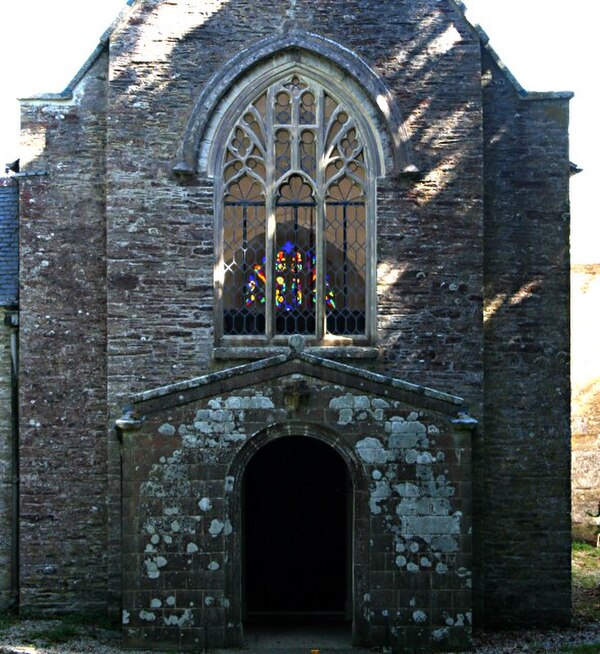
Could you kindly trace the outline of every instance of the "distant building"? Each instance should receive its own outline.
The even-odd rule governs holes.
[[[572,385],[572,512],[574,536],[595,541],[597,518],[600,514],[600,355],[595,345],[596,328],[600,319],[600,264],[573,262],[571,267],[572,309],[572,357],[573,363],[571,379]]]

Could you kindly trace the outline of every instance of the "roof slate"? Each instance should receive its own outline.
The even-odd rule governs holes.
[[[18,218],[19,208],[18,203],[19,193],[18,184],[9,178],[0,178],[0,306],[14,306],[18,300],[18,273],[19,269],[18,254]]]

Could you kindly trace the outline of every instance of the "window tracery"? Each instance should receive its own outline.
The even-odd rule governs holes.
[[[230,133],[224,153],[222,167],[221,313],[222,317],[221,335],[227,338],[263,340],[269,343],[298,332],[317,342],[340,338],[360,341],[368,336],[368,289],[372,256],[369,233],[374,210],[374,182],[369,170],[369,157],[359,126],[346,107],[323,86],[303,74],[293,73],[281,79],[259,93],[242,112]]]

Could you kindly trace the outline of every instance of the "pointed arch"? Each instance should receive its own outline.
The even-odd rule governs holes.
[[[375,283],[376,181],[386,168],[386,147],[390,143],[381,137],[377,117],[366,108],[369,103],[362,90],[332,72],[330,65],[307,56],[299,58],[284,55],[255,70],[232,88],[207,127],[199,157],[215,180],[215,335],[217,344],[269,344],[285,341],[291,334],[302,333],[314,343],[369,344],[375,337]]]
[[[264,447],[278,440],[292,437],[302,437],[314,439],[332,448],[346,466],[352,487],[352,544],[351,581],[353,602],[352,611],[352,624],[353,646],[368,643],[369,629],[366,604],[369,590],[367,574],[371,525],[369,503],[369,477],[362,461],[355,450],[334,430],[322,424],[302,421],[272,424],[261,430],[248,439],[232,460],[227,471],[226,511],[232,522],[233,532],[239,536],[234,539],[228,539],[226,544],[228,560],[239,564],[242,560],[243,526],[242,521],[243,479],[249,463]],[[226,569],[225,584],[225,596],[231,599],[227,607],[228,641],[231,645],[240,646],[243,632],[242,579],[239,567],[232,565]]]
[[[276,76],[285,74],[292,65],[308,68],[318,78],[320,73],[338,95],[351,105],[354,96],[357,109],[371,125],[371,131],[380,137],[371,145],[377,153],[376,175],[381,176],[387,172],[410,173],[417,171],[400,111],[381,79],[360,57],[334,41],[306,31],[295,30],[287,35],[270,37],[260,40],[233,58],[206,83],[194,106],[178,151],[174,172],[178,174],[193,174],[200,170],[212,175],[215,159],[209,146],[222,120],[230,110],[235,97],[243,104],[249,99],[239,92],[244,86],[250,91]],[[348,83],[352,87],[353,95],[347,92]],[[337,73],[332,78],[331,69]]]

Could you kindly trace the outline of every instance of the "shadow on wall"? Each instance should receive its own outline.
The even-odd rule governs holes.
[[[172,168],[191,110],[204,84],[226,61],[257,40],[287,30],[295,21],[300,29],[314,30],[344,45],[351,41],[355,52],[373,67],[396,98],[423,176],[399,185],[388,179],[380,180],[378,227],[380,239],[378,287],[380,336],[386,368],[412,381],[473,397],[473,414],[481,416],[481,353],[483,200],[481,147],[482,131],[479,78],[479,41],[469,30],[460,34],[445,3],[422,3],[395,3],[375,39],[353,2],[341,0],[335,15],[324,2],[293,9],[279,0],[266,0],[258,4],[216,2],[189,11],[185,25],[177,3],[141,3],[133,8],[129,22],[111,46],[106,156],[81,136],[89,126],[91,117],[80,115],[80,105],[61,103],[54,113],[31,104],[25,126],[38,153],[27,165],[48,167],[50,180],[24,182],[33,190],[39,182],[50,195],[52,179],[92,179],[88,195],[65,194],[45,220],[39,203],[27,204],[28,242],[23,252],[25,285],[51,288],[51,305],[28,305],[30,323],[57,315],[52,326],[54,347],[52,376],[38,379],[32,396],[81,396],[80,375],[69,374],[75,349],[68,319],[88,310],[98,321],[95,342],[102,357],[110,331],[109,407],[119,406],[124,396],[161,384],[190,378],[209,367],[213,313],[213,182],[201,176],[182,182],[174,179]],[[487,283],[485,332],[503,344],[501,354],[514,367],[515,387],[513,410],[528,411],[528,369],[551,360],[549,374],[564,375],[569,354],[555,347],[555,335],[539,337],[537,309],[553,293],[552,270],[564,268],[567,252],[546,252],[543,260],[533,260],[544,217],[525,213],[504,231],[501,224],[486,247],[489,255],[507,255],[502,279]],[[513,111],[486,136],[495,157],[515,147],[520,135]],[[106,436],[105,413],[95,406],[88,410],[89,394],[79,408],[81,415],[93,415],[87,428],[101,461]],[[24,413],[24,431],[33,442],[44,430],[48,437],[56,425],[31,426]],[[539,446],[523,435],[510,456],[518,471],[520,452]],[[71,246],[80,258],[57,274],[53,266]],[[515,212],[502,201],[512,179],[495,197],[497,212],[505,217]],[[90,283],[90,260],[109,270],[109,303],[103,271]],[[46,342],[27,355],[30,368],[45,359]],[[97,224],[72,228],[86,211],[96,211]],[[92,559],[84,546],[73,554],[74,568]],[[81,424],[70,424],[60,432],[65,440],[84,431]],[[105,215],[109,223],[107,243],[96,234]],[[114,474],[111,502],[117,508],[121,494]],[[528,161],[525,153],[514,175],[526,176]],[[118,460],[118,444],[108,441],[112,465]],[[553,472],[556,457],[549,446],[545,466]],[[109,570],[119,570],[115,547],[108,565]],[[60,239],[50,235],[54,222],[61,226]],[[569,329],[559,315],[555,330]],[[522,247],[510,250],[514,235]],[[97,116],[99,131],[105,117]],[[119,524],[115,511],[113,533]],[[97,541],[105,553],[103,536]],[[48,126],[49,139],[40,124]]]
[[[154,228],[141,219],[152,201],[160,205],[159,190],[173,184],[171,169],[180,138],[184,134],[189,112],[179,100],[189,98],[189,110],[207,78],[231,56],[265,35],[286,31],[292,24],[327,35],[344,45],[351,30],[354,50],[372,66],[397,98],[414,151],[425,175],[382,202],[379,220],[384,232],[394,232],[401,243],[400,256],[406,265],[406,273],[395,280],[403,290],[403,318],[416,314],[420,320],[432,302],[423,302],[424,290],[437,296],[434,304],[454,315],[473,317],[481,311],[481,292],[474,282],[461,280],[461,273],[466,269],[467,255],[450,255],[445,230],[454,228],[457,213],[471,230],[479,230],[480,199],[466,200],[466,192],[457,196],[456,187],[465,177],[481,173],[476,143],[463,137],[470,131],[480,129],[481,116],[476,97],[465,100],[457,88],[455,102],[448,102],[449,92],[439,68],[449,58],[464,59],[479,47],[472,34],[460,34],[452,22],[448,23],[448,8],[436,8],[427,13],[417,14],[424,9],[414,8],[402,31],[394,32],[394,47],[387,58],[381,59],[382,44],[361,27],[361,15],[344,15],[345,24],[339,26],[323,7],[289,9],[286,3],[265,1],[250,19],[247,5],[223,1],[189,15],[188,25],[183,23],[177,5],[142,3],[133,9],[129,24],[111,47],[110,110],[119,114],[119,120],[108,124],[109,166],[117,163],[121,170],[119,184],[133,192],[120,192],[112,185],[122,222],[127,214],[129,234]],[[172,285],[190,290],[189,280],[172,265],[176,247],[162,250],[162,258],[152,260],[159,280],[167,269]],[[211,244],[198,229],[198,220],[191,220],[189,225],[175,227],[197,244],[200,236],[203,244],[201,261],[193,251],[191,255],[197,266],[210,261]],[[199,198],[192,189],[199,181],[192,181],[168,194],[186,195],[199,214],[212,214],[210,199]],[[435,347],[443,352],[436,365],[443,361],[449,372],[458,359],[450,337]],[[430,344],[422,344],[428,354],[415,357],[408,372],[419,376],[432,360]],[[426,313],[432,331],[443,332],[450,324],[443,311]],[[161,228],[169,233],[164,240],[172,244],[173,228],[169,219],[178,220],[177,211],[167,211],[165,205]],[[122,275],[129,275],[127,283],[120,289],[126,301],[135,293],[135,275],[123,271]],[[148,133],[156,130],[155,143],[135,136],[140,117]],[[76,106],[72,112],[63,110],[69,130],[77,129]],[[141,357],[152,353],[139,340],[131,345]],[[60,173],[52,156],[45,162],[51,173]],[[160,297],[165,289],[159,281],[153,289],[144,289]],[[458,311],[452,289],[460,286],[461,307]],[[143,25],[147,19],[157,38],[149,38]],[[381,316],[384,334],[394,317]],[[401,46],[396,45],[399,32],[406,39]],[[423,292],[411,292],[415,283],[422,287]],[[177,98],[177,107],[170,106],[169,98]],[[152,158],[139,155],[146,147]],[[469,229],[456,237],[461,242]],[[391,348],[391,359],[400,361]],[[64,207],[74,213],[78,206]],[[401,13],[389,20],[400,21]]]
[[[158,230],[165,245],[160,256],[143,262],[154,270],[154,284],[142,289],[153,304],[175,290],[189,297],[189,306],[201,307],[186,314],[185,324],[200,320],[205,330],[212,327],[212,280],[196,272],[201,268],[212,271],[212,183],[203,176],[173,185],[171,168],[194,101],[206,80],[231,57],[264,36],[285,32],[293,25],[318,32],[345,45],[350,31],[354,50],[372,66],[395,96],[424,176],[399,188],[387,180],[381,180],[378,225],[380,235],[380,277],[400,259],[404,270],[391,285],[385,280],[380,285],[380,334],[390,369],[419,383],[434,385],[449,392],[477,392],[482,373],[468,368],[473,359],[461,355],[465,337],[476,343],[481,311],[480,252],[464,244],[481,238],[480,136],[481,122],[478,83],[445,80],[441,72],[450,61],[456,76],[457,62],[478,58],[479,45],[472,33],[459,33],[444,8],[414,9],[400,31],[394,29],[394,19],[399,24],[406,8],[391,16],[388,31],[376,40],[361,26],[360,13],[351,20],[340,7],[343,25],[323,7],[288,9],[287,4],[271,0],[254,9],[251,21],[245,4],[223,2],[204,12],[190,13],[188,25],[182,23],[177,7],[166,3],[154,8],[147,4],[135,9],[129,26],[112,47],[111,111],[119,113],[119,124],[109,123],[109,165],[118,164],[122,192],[112,185],[115,219],[133,235],[126,249],[143,241],[134,232]],[[124,304],[135,304],[140,285],[125,252],[113,252],[113,275],[126,279],[132,288],[119,288]],[[133,353],[149,362],[163,360],[171,353],[165,340],[144,341],[124,335]],[[157,36],[140,42],[139,26],[147,17]],[[146,210],[151,204],[165,208],[156,224]],[[402,300],[400,311],[384,301],[391,290]],[[177,262],[187,249],[195,275]],[[141,116],[151,140],[135,137]],[[174,380],[190,376],[184,365],[173,369]],[[210,352],[202,352],[199,359],[209,364]],[[403,337],[398,339],[398,322],[403,322]],[[151,157],[140,156],[141,149],[148,147]],[[420,327],[425,320],[429,326],[426,335]],[[381,48],[386,38],[393,47]],[[197,350],[189,360],[199,361]],[[398,33],[406,40],[398,46]],[[392,53],[381,59],[381,51]],[[195,212],[190,221],[190,205]]]

